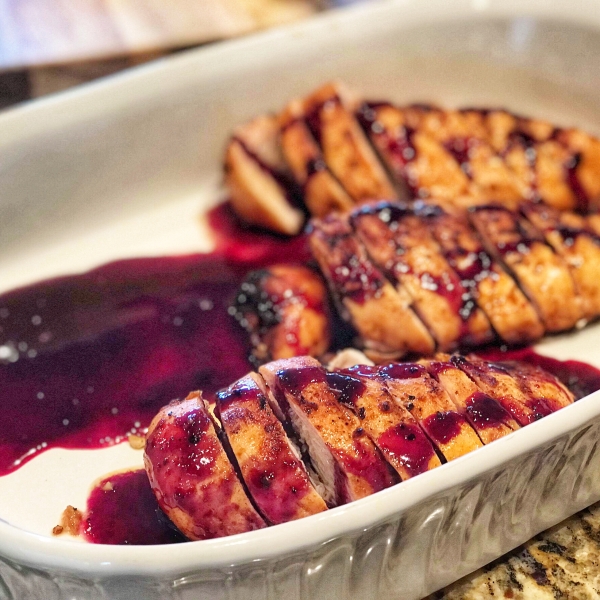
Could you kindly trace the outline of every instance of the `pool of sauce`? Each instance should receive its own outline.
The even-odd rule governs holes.
[[[185,397],[190,390],[202,389],[208,397],[251,370],[246,335],[228,312],[229,304],[247,271],[281,261],[301,262],[307,259],[304,237],[291,240],[245,230],[234,218],[227,205],[214,210],[209,217],[216,239],[216,249],[211,254],[117,261],[84,274],[49,280],[0,296],[0,388],[3,402],[0,435],[0,475],[5,475],[47,448],[99,448],[122,441],[129,432],[143,431],[159,408],[174,398]]]
[[[207,399],[252,369],[246,336],[227,309],[247,271],[282,262],[305,263],[309,257],[306,240],[302,235],[292,240],[249,230],[238,222],[226,204],[208,214],[217,247],[209,254],[118,261],[82,274],[42,282],[0,295],[0,387],[3,396],[2,425],[0,432],[0,476],[11,472],[41,452],[52,447],[73,448],[100,448],[123,441],[129,433],[142,432],[159,409],[173,398],[185,397],[190,390],[202,389]],[[82,530],[86,540],[97,543],[138,544],[182,542],[157,506],[143,470],[112,476],[95,487],[90,496]],[[505,351],[494,347],[479,354],[493,360],[523,360],[540,366],[559,376],[580,398],[600,388],[600,370],[576,361],[563,362],[540,356],[528,349]],[[390,366],[388,376],[410,376],[409,366]],[[410,431],[394,438],[412,440]],[[422,466],[415,458],[414,471],[419,472]]]

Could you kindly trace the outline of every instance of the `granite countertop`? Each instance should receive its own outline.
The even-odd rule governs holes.
[[[494,598],[510,598],[516,600],[587,600],[600,598],[600,502],[547,530],[503,557],[428,598],[428,600],[480,600]]]

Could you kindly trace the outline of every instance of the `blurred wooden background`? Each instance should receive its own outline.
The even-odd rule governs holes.
[[[308,17],[327,4],[336,5],[347,3],[340,0],[320,3],[316,0],[0,0],[0,108],[28,99],[63,89],[152,59],[165,53],[239,35]]]
[[[69,63],[86,60],[144,53],[171,48],[188,46],[242,34],[257,29],[301,18],[313,13],[316,5],[307,0],[0,0],[0,70]]]

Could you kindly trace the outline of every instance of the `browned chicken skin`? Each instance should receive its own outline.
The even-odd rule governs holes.
[[[237,320],[250,334],[254,359],[259,363],[271,360],[303,355],[320,356],[328,350],[331,339],[331,328],[327,292],[322,279],[312,270],[304,266],[286,265],[274,265],[265,269],[251,272],[244,280],[230,310]]]
[[[488,319],[473,300],[469,292],[462,284],[460,277],[450,266],[443,255],[440,247],[430,233],[426,220],[407,206],[396,203],[383,202],[367,205],[351,214],[350,219],[357,234],[375,263],[407,290],[413,301],[415,310],[436,340],[439,348],[443,350],[454,349],[461,343],[462,347],[484,345],[494,338]]]
[[[259,368],[273,396],[296,432],[306,445],[314,466],[327,488],[335,490],[333,504],[341,504],[364,497],[396,483],[391,471],[362,427],[359,419],[346,407],[340,404],[328,385],[325,371],[317,360],[307,357],[272,362]]]
[[[427,222],[443,253],[451,267],[456,271],[471,297],[468,301],[476,302],[487,316],[495,331],[503,341],[512,344],[522,344],[537,340],[544,334],[544,328],[537,313],[510,275],[500,266],[484,248],[481,241],[469,223],[464,213],[457,211],[450,212],[432,201],[418,211]]]
[[[303,463],[295,454],[281,424],[270,408],[262,379],[258,374],[251,373],[217,394],[216,405],[216,414],[221,423],[228,443],[234,455],[241,474],[250,494],[262,514],[269,523],[275,524],[297,519],[326,510],[327,506],[314,489]]]
[[[311,214],[318,217],[325,216],[331,212],[344,212],[352,208],[354,202],[333,175],[327,166],[321,150],[312,135],[306,120],[306,115],[301,101],[291,102],[280,117],[282,151],[298,184],[303,187],[305,204]]]
[[[476,383],[480,390],[501,404],[514,418],[522,426],[526,425],[543,417],[552,412],[551,408],[547,405],[543,398],[532,398],[512,376],[508,370],[497,364],[488,362],[473,356],[467,358],[460,356],[453,356],[450,361],[465,373]]]
[[[411,308],[410,296],[399,286],[393,287],[369,259],[362,245],[354,234],[347,220],[331,216],[324,220],[314,221],[310,239],[311,250],[342,309],[342,315],[350,321],[363,341],[365,349],[374,352],[379,356],[399,357],[411,350],[427,354],[433,351],[434,345],[433,339]]]
[[[436,467],[441,464],[433,446],[414,418],[408,410],[393,400],[384,383],[377,375],[377,369],[359,366],[339,372],[328,373],[327,378],[329,386],[337,392],[339,401],[351,407],[361,422],[363,428],[398,474],[402,481],[418,474]]]
[[[488,395],[481,391],[472,379],[450,362],[450,355],[438,355],[435,360],[424,360],[420,362],[427,368],[430,375],[436,379],[449,395],[456,407],[459,413],[464,414],[473,428],[475,429],[483,443],[487,444],[519,428],[519,425],[503,407]]]
[[[482,446],[480,439],[462,414],[457,411],[449,396],[436,380],[429,376],[425,368],[421,365],[413,363],[392,364],[379,369],[390,395],[413,415],[425,432],[447,461],[452,460]]]
[[[251,503],[217,436],[208,408],[200,393],[196,392],[189,395],[184,401],[171,403],[162,409],[153,420],[148,430],[144,459],[151,486],[162,509],[183,534],[190,539],[195,540],[219,537],[240,533],[264,527],[265,523]]]
[[[568,267],[576,286],[577,293],[581,301],[583,316],[589,320],[600,314],[600,237],[588,227],[584,218],[576,213],[561,212],[548,206],[540,204],[527,203],[522,205],[521,210],[527,218],[536,228],[544,233],[546,240],[562,258]]]
[[[356,204],[374,198],[396,198],[396,193],[386,173],[372,149],[354,114],[355,103],[346,89],[341,84],[327,84],[303,99],[303,108],[308,126],[321,147],[325,163]]]
[[[548,332],[564,331],[573,328],[582,316],[581,301],[576,292],[574,281],[564,262],[545,241],[541,233],[533,227],[516,213],[499,206],[492,205],[478,207],[469,215],[487,249],[492,255],[503,263],[515,277],[523,290],[534,304]]]

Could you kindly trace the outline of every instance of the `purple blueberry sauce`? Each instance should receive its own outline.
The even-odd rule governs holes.
[[[378,440],[379,445],[397,458],[411,476],[414,476],[426,471],[430,461],[435,455],[435,451],[432,445],[421,429],[417,424],[401,423],[382,434]]]
[[[10,292],[0,297],[0,346],[5,351],[0,361],[0,387],[3,391],[3,425],[0,435],[0,475],[8,473],[47,448],[101,448],[124,440],[128,433],[143,430],[161,407],[176,397],[185,397],[190,390],[202,389],[209,401],[214,393],[251,370],[247,337],[228,312],[228,307],[247,271],[280,261],[306,261],[306,245],[303,237],[291,241],[239,227],[227,206],[221,206],[209,216],[216,234],[217,248],[212,254],[119,261],[80,275],[59,278]]]
[[[159,507],[151,488],[145,470],[136,470],[107,477],[94,487],[88,498],[87,512],[81,524],[81,530],[87,541],[100,544],[136,545],[167,544],[186,541],[184,537],[167,518]]]
[[[438,412],[426,418],[423,422],[423,427],[431,439],[437,444],[447,444],[461,433],[461,428],[466,425],[466,421],[464,417],[455,411],[448,411],[446,412]]]

